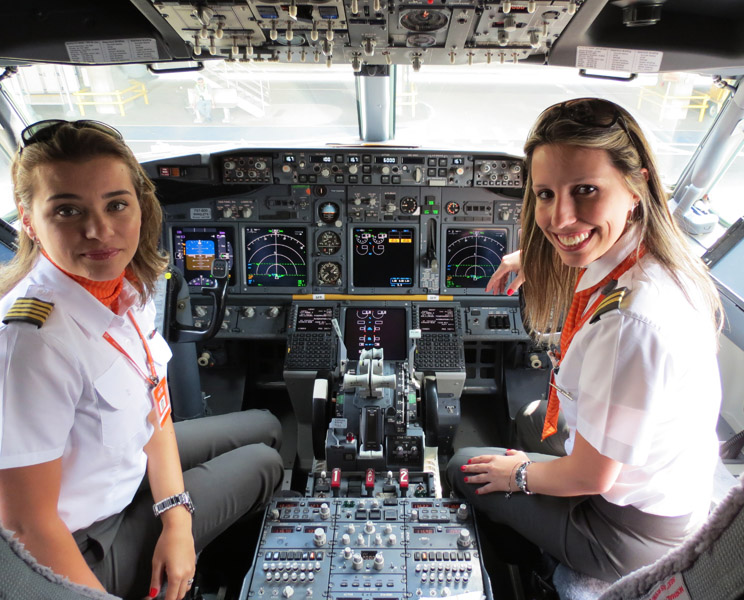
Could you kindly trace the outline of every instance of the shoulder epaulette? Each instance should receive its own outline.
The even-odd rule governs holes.
[[[589,322],[591,324],[593,324],[600,320],[601,316],[606,313],[620,308],[621,303],[629,292],[627,286],[615,289],[603,299],[593,314]]]
[[[12,322],[24,322],[33,324],[40,328],[51,314],[54,304],[32,297],[25,297],[21,298],[17,298],[8,312],[1,321],[5,324]]]

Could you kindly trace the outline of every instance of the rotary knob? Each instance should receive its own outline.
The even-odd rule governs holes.
[[[330,511],[329,507],[327,503],[322,503],[320,509],[320,515],[321,519],[326,520],[330,518]]]
[[[375,556],[374,561],[374,566],[375,570],[382,570],[384,566],[384,558],[382,553],[378,552]]]
[[[385,535],[389,535],[393,532],[392,527],[390,524],[386,524],[383,530],[383,532]]]
[[[466,504],[460,504],[460,505],[457,510],[456,516],[459,521],[464,521],[468,518],[469,514],[468,508]]]
[[[341,544],[345,546],[347,546],[351,543],[351,539],[349,535],[344,533],[341,537]]]
[[[351,165],[348,170],[349,172],[349,174],[353,175],[357,174],[358,170],[358,166],[356,165]]]
[[[359,553],[353,555],[352,562],[352,568],[355,570],[361,570],[363,567],[363,560],[361,554],[357,554]]]
[[[232,216],[233,212],[231,208],[230,207],[226,207],[222,209],[222,214],[223,218],[229,218]]]
[[[375,530],[374,523],[371,521],[367,521],[365,525],[364,531],[368,534],[371,534],[375,532]]]
[[[327,540],[325,531],[321,528],[316,528],[314,532],[314,540],[315,546],[320,547],[324,546]]]
[[[326,168],[322,168],[324,169],[321,169],[320,175],[325,178],[326,178],[330,177],[331,171],[330,173],[330,169]]]
[[[457,542],[458,546],[465,548],[470,547],[472,541],[469,530],[463,527],[460,532]]]
[[[250,218],[252,215],[253,210],[249,207],[245,207],[241,210],[241,214],[243,218]]]
[[[374,540],[374,544],[377,546],[381,546],[382,544],[382,537],[380,533],[376,534]]]
[[[350,534],[356,533],[355,532],[355,528],[354,524],[349,524],[347,528],[347,532]]]
[[[241,309],[241,315],[245,318],[253,318],[255,315],[255,311],[254,307],[249,306]]]
[[[346,561],[347,560],[351,559],[352,555],[352,551],[350,547],[346,546],[343,551],[343,557]]]
[[[257,170],[264,170],[266,167],[266,163],[262,161],[256,161],[254,165]]]
[[[294,590],[292,586],[287,585],[283,588],[282,592],[282,596],[285,598],[289,598],[293,597],[294,594]]]
[[[202,318],[206,316],[208,311],[207,312],[207,307],[200,305],[198,305],[194,307],[194,314],[198,317]]]
[[[390,167],[386,166],[383,166],[381,169],[381,173],[384,175],[389,175],[390,171]]]
[[[267,313],[270,318],[275,318],[279,316],[280,312],[280,311],[279,307],[273,306],[268,309]],[[321,511],[321,516],[322,514],[322,509]],[[327,509],[327,505],[325,505],[326,507]]]
[[[391,534],[388,539],[388,544],[389,546],[393,546],[395,545],[397,541],[397,537],[395,534]]]

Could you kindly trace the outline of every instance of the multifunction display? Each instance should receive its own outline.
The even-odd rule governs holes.
[[[368,227],[368,228],[353,228],[353,283],[354,287],[375,288],[386,288],[413,287],[415,275],[415,232],[414,228]]]
[[[445,284],[446,288],[484,288],[489,279],[501,262],[507,246],[507,231],[503,229],[467,228],[447,228],[446,233],[446,261]]]
[[[305,228],[289,227],[249,227],[244,229],[244,237],[246,253],[246,283],[249,288],[265,286],[270,287],[300,288],[307,285],[307,246],[306,241],[307,233]]]
[[[423,306],[419,308],[419,327],[423,333],[452,333],[456,332],[455,307],[449,307],[443,308],[437,307]]]
[[[350,308],[346,310],[344,340],[350,359],[357,359],[363,350],[380,348],[384,349],[384,359],[389,360],[403,360],[406,356],[406,342],[407,336],[405,308],[390,308],[376,309]]]
[[[298,332],[328,332],[332,331],[333,307],[304,307],[300,306],[298,309],[295,330]]]
[[[203,288],[216,286],[216,282],[211,273],[212,265],[215,259],[227,259],[231,281],[234,282],[233,257],[233,230],[228,228],[206,227],[174,227],[173,232],[173,259],[175,266],[181,270],[188,285]]]

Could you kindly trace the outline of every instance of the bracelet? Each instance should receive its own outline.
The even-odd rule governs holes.
[[[533,462],[528,460],[520,464],[518,468],[515,475],[515,482],[521,491],[527,495],[530,495],[534,492],[530,492],[527,487],[527,473],[526,469]]]
[[[513,467],[508,479],[508,490],[505,494],[505,499],[510,499],[513,493],[514,493],[511,488],[511,481],[513,477],[515,471],[519,466],[518,462],[514,467]]]

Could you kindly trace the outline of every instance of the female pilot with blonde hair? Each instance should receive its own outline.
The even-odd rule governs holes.
[[[21,226],[16,257],[0,271],[0,359],[3,375],[0,396],[0,522],[14,532],[36,559],[72,581],[128,598],[155,597],[167,579],[167,600],[181,599],[192,586],[197,552],[240,517],[265,505],[283,478],[283,464],[277,451],[281,438],[281,425],[271,413],[255,410],[175,424],[171,422],[165,375],[171,350],[155,328],[155,306],[152,299],[156,281],[166,267],[167,257],[158,249],[162,215],[152,184],[117,130],[95,121],[39,121],[25,130],[11,170]]]
[[[448,466],[448,477],[456,493],[467,496],[488,520],[508,527],[555,559],[580,572],[609,582],[651,562],[679,543],[702,522],[709,510],[718,445],[715,429],[720,403],[720,384],[716,356],[721,310],[718,294],[702,263],[689,252],[685,238],[672,218],[652,154],[636,121],[622,108],[606,100],[585,97],[551,106],[540,115],[525,144],[527,178],[522,216],[521,251],[505,257],[486,289],[501,294],[511,273],[518,273],[507,294],[522,286],[529,328],[545,337],[561,328],[560,349],[556,349],[547,407],[532,404],[517,417],[517,439],[523,449],[468,448],[458,451]]]

